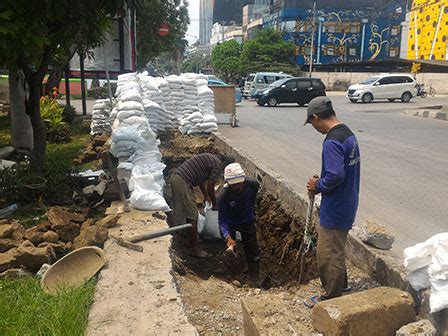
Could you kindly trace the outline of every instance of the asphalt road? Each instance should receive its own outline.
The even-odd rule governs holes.
[[[382,102],[367,104],[352,104],[342,94],[330,94],[337,114],[341,121],[348,125],[356,135],[360,144],[362,168],[360,203],[357,219],[357,224],[366,219],[388,226],[397,235],[393,251],[401,256],[403,248],[425,240],[434,234],[448,230],[448,122],[407,116],[402,113],[404,109],[448,103],[448,95],[424,99],[413,99],[409,104]],[[296,188],[304,194],[307,178],[320,171],[321,147],[324,136],[316,132],[311,125],[303,126],[307,108],[294,105],[282,105],[273,108],[257,106],[254,101],[245,101],[236,109],[241,127],[220,126],[219,131],[249,155],[259,160],[289,181]]]

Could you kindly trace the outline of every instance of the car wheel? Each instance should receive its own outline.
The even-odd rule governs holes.
[[[355,103],[357,103],[358,100],[356,99],[350,99],[349,98],[350,102]]]
[[[370,93],[365,93],[362,97],[362,102],[365,103],[371,103],[373,100],[373,95]]]
[[[264,106],[264,104],[260,102],[257,101],[257,104],[260,106]]]
[[[277,99],[275,97],[271,97],[270,99],[269,97],[268,104],[271,107],[275,107],[278,103]]]
[[[389,103],[390,102],[394,102],[396,100],[393,98],[388,98]]]
[[[408,103],[411,99],[412,98],[412,94],[409,92],[404,92],[401,97],[401,101],[404,103]]]

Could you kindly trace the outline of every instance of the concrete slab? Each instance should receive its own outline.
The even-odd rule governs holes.
[[[361,292],[321,302],[314,307],[312,313],[313,321],[313,325],[316,330],[326,335],[364,335],[362,336],[393,335],[401,327],[414,321],[416,317],[414,307],[414,302],[410,294],[395,288],[384,287],[380,287]]]
[[[105,242],[104,249],[109,263],[100,273],[94,296],[94,301],[90,311],[86,335],[197,335],[196,329],[189,323],[173,279],[170,273],[172,268],[169,252],[171,244],[171,236],[165,236],[159,238],[139,243],[144,249],[143,253],[132,251],[118,245],[110,239]],[[123,213],[118,222],[118,226],[110,229],[110,233],[117,236],[127,236],[167,227],[166,222],[153,217],[151,212],[139,211],[132,209],[127,213]],[[111,208],[118,209],[120,204],[116,201]]]

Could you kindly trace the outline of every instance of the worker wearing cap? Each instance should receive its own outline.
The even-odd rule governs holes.
[[[322,197],[320,209],[320,224],[318,232],[317,253],[317,261],[320,278],[326,293],[320,296],[312,295],[303,302],[310,307],[314,306],[318,301],[341,296],[343,291],[347,286],[347,278],[345,260],[345,246],[348,232],[354,223],[357,210],[360,181],[360,153],[357,139],[350,129],[337,119],[331,100],[326,96],[314,98],[309,104],[305,124],[310,123],[319,132],[326,135],[323,145],[321,174],[320,178],[316,177],[310,178],[307,184],[307,190],[312,195],[321,193]]]
[[[235,249],[236,245],[235,238],[237,231],[241,233],[244,250],[247,261],[250,280],[259,285],[259,276],[260,260],[256,232],[254,211],[257,193],[260,185],[258,181],[250,177],[245,176],[245,173],[239,163],[232,163],[225,167],[224,172],[224,178],[226,183],[218,198],[218,214],[220,231],[222,236],[226,241],[226,253],[230,256],[235,255]]]

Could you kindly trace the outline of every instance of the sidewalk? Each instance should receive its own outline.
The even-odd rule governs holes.
[[[181,299],[177,291],[171,272],[172,266],[169,254],[171,243],[170,235],[138,243],[145,249],[142,253],[131,250],[118,245],[110,238],[106,241],[104,248],[108,261],[107,265],[102,270],[99,276],[90,313],[86,335],[92,336],[111,335],[197,335],[195,327],[188,322]],[[166,228],[168,224],[163,220],[154,218],[151,212],[131,209],[130,213],[123,213],[118,222],[118,226],[110,229],[110,233],[116,236],[126,236]],[[114,202],[106,213],[117,213],[119,202]]]
[[[417,109],[409,109],[404,111],[403,113],[410,116],[414,116],[424,118],[437,119],[441,120],[448,121],[448,106],[446,106],[441,108],[429,107]]]

